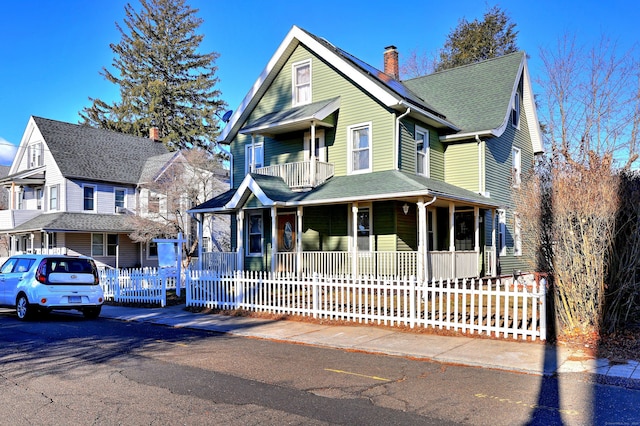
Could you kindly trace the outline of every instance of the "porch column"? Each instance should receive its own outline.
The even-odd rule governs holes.
[[[316,183],[316,160],[315,153],[316,135],[315,137],[316,132],[316,128],[315,121],[311,121],[310,142],[310,151],[309,155],[310,161],[310,181],[311,187],[315,187]]]
[[[358,226],[357,222],[358,210],[358,203],[354,202],[352,205],[352,244],[351,248],[352,258],[352,273],[353,277],[357,277],[358,255],[358,243],[357,236]]]
[[[491,230],[492,228],[491,235],[492,252],[493,251],[491,258],[491,274],[495,277],[497,274],[497,260],[496,237],[496,210],[492,208],[491,215],[492,221]]]
[[[50,254],[49,249],[49,234],[48,232],[44,232],[40,235],[43,240],[42,244],[43,248],[42,250],[43,254]]]
[[[244,270],[244,249],[243,245],[244,237],[244,213],[241,209],[236,213],[237,225],[237,270]]]
[[[426,235],[428,228],[426,210],[424,200],[421,196],[417,202],[418,220],[418,280],[429,280],[429,274],[427,257],[428,253],[428,247]]]
[[[450,235],[450,245],[449,249],[451,253],[451,278],[456,278],[455,251],[455,206],[452,201],[449,204],[449,213]]]
[[[302,205],[297,207],[296,216],[297,221],[296,230],[296,271],[298,276],[300,276],[302,272],[302,243],[303,209]]]
[[[476,271],[478,271],[478,264],[480,252],[480,212],[479,207],[475,206],[474,209],[475,234],[475,244],[474,248],[476,255]]]
[[[203,226],[204,218],[204,214],[200,212],[199,216],[199,220],[197,220],[198,228],[197,230],[198,234],[198,270],[202,270],[203,254],[203,232],[204,228]]]
[[[34,239],[35,237],[34,233],[32,233],[29,235],[30,245],[30,253],[35,253]]]
[[[278,233],[277,226],[277,209],[274,205],[271,209],[271,244],[272,248],[271,265],[271,271],[274,272],[276,271],[277,257],[277,247],[278,241],[277,236],[278,238],[277,231]]]

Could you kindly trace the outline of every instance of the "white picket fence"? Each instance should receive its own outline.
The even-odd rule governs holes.
[[[167,289],[175,289],[177,280],[175,276],[171,273],[160,268],[143,268],[141,269],[106,269],[100,272],[100,281],[103,291],[106,300],[125,303],[157,303],[162,307],[166,306],[166,293]]]
[[[395,326],[426,327],[471,333],[480,333],[497,337],[546,340],[545,283],[524,283],[507,279],[471,279],[419,282],[412,278],[361,277],[308,275],[299,277],[292,274],[238,271],[231,275],[220,276],[211,271],[190,271],[186,275],[186,305],[224,309],[240,309],[277,314],[311,316],[316,318]]]

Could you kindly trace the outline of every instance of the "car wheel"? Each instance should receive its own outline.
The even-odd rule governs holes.
[[[23,320],[27,320],[31,318],[34,310],[34,308],[30,305],[26,295],[20,294],[16,301],[16,312],[18,319]]]
[[[85,318],[90,319],[94,319],[98,318],[101,312],[101,306],[97,306],[99,307],[84,308],[83,310],[83,314]]]

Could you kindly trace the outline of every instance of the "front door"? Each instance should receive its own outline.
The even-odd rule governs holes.
[[[283,253],[292,252],[296,251],[296,213],[287,213],[285,214],[278,214],[278,246],[277,251]]]

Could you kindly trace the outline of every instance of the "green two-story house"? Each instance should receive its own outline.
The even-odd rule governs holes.
[[[237,110],[233,112],[218,142],[228,145],[232,160],[232,190],[189,211],[201,220],[206,215],[232,215],[232,252],[222,261],[204,252],[200,257],[204,268],[224,264],[233,269],[335,274],[409,275],[431,279],[507,274],[527,268],[518,215],[514,209],[511,194],[543,148],[525,55],[523,51],[483,62],[400,82],[397,49],[390,45],[383,54],[384,70],[380,71],[321,38],[293,26]]]

